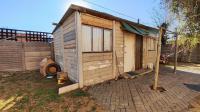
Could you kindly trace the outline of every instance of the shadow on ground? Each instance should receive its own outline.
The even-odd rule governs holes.
[[[185,86],[191,90],[193,90],[199,92],[200,92],[200,84],[188,84],[184,83]]]

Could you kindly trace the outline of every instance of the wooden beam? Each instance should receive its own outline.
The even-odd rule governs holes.
[[[113,23],[113,35],[112,40],[113,40],[112,44],[113,48],[113,58],[112,56],[113,62],[113,78],[115,78],[117,76],[116,71],[116,53],[114,52],[116,52],[115,48],[115,44],[116,34],[115,35],[116,31],[116,25],[114,24],[116,24],[114,20]]]
[[[177,63],[178,51],[178,38],[177,31],[174,36],[175,38],[175,49],[174,53],[175,51],[174,55],[175,53],[174,58],[174,74],[176,74]]]
[[[153,89],[156,90],[157,90],[158,84],[159,68],[160,55],[161,47],[161,40],[163,32],[163,28],[161,26],[160,30],[160,34],[158,39],[157,50],[156,64],[155,69],[155,76]]]
[[[75,13],[76,29],[76,43],[77,47],[78,61],[78,68],[79,82],[79,87],[82,88],[83,86],[83,74],[82,63],[83,65],[82,60],[82,45],[81,30],[81,13],[77,11]]]
[[[59,95],[64,94],[64,93],[69,92],[73,90],[78,89],[78,83],[76,83],[74,84],[65,86],[58,89],[58,93]]]

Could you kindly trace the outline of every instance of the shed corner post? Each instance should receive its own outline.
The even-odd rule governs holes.
[[[76,40],[77,50],[77,54],[78,58],[77,56],[78,60],[77,58],[78,63],[76,64],[78,64],[78,68],[77,72],[78,74],[79,88],[82,88],[83,86],[83,76],[82,61],[82,46],[81,48],[82,44],[81,31],[81,13],[77,11],[75,13],[76,27],[75,26],[76,30]]]
[[[63,71],[66,72],[67,72],[66,63],[65,57],[65,53],[64,42],[65,44],[64,39],[64,30],[63,26],[60,26],[61,30],[61,35],[62,33],[61,40],[61,48],[62,46],[61,53],[62,51],[61,55],[62,53],[63,66]]]
[[[116,32],[116,23],[114,19],[113,21],[113,38],[112,36],[113,40],[112,38],[113,42],[113,46],[112,44],[113,48],[113,78],[115,78],[117,76],[116,71],[116,51],[115,46]]]

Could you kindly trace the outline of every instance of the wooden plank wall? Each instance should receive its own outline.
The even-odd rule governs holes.
[[[156,60],[156,56],[157,50],[155,49],[156,50],[152,50],[148,49],[150,48],[149,44],[150,46],[150,41],[153,40],[157,42],[155,39],[156,38],[144,37],[143,38],[143,68],[152,68],[155,64]],[[157,43],[154,44],[156,44],[155,47],[156,49],[157,47]]]
[[[51,48],[49,43],[39,42],[30,42],[26,43],[23,43],[24,47],[25,55],[24,54],[25,58],[25,69],[28,70],[34,70],[39,69],[40,65],[39,64],[43,58],[47,57],[51,57]]]
[[[64,67],[66,68],[66,72],[68,73],[70,79],[76,82],[80,81],[77,79],[79,78],[78,75],[78,64],[77,60],[78,58],[77,53],[76,36],[75,29],[76,31],[75,27],[76,25],[75,18],[75,13],[74,13],[70,15],[65,21],[62,26],[63,31],[64,51],[64,59],[65,63]]]
[[[116,22],[115,28],[116,26],[115,39],[115,46],[116,54],[118,55],[116,55],[118,59],[118,64],[120,72],[121,73],[125,72],[124,71],[124,34],[122,28],[121,30],[121,26],[120,22]]]
[[[106,28],[111,29],[113,28],[113,24],[111,20],[104,19],[99,17],[84,13],[82,13],[81,18],[82,25],[83,24],[85,24],[94,26]]]
[[[22,47],[22,43],[20,43],[12,41],[0,41],[0,71],[23,71],[24,69],[23,61],[24,59],[24,52]]]
[[[99,53],[84,53],[82,54],[83,72],[83,84],[87,86],[88,85],[96,84],[113,78],[113,52],[107,52],[109,53],[101,52]],[[104,28],[113,29],[113,21],[87,14],[83,13],[81,15],[81,20],[82,24],[86,24],[88,25],[100,27]]]
[[[64,50],[62,42],[63,35],[62,34],[62,28],[61,27],[59,28],[55,31],[53,35],[54,39],[54,50],[55,60],[60,66],[62,70],[64,70],[64,66],[63,55]]]
[[[112,69],[113,71],[112,66],[113,68],[112,63],[113,63],[112,60],[112,53],[83,53],[83,76],[84,74],[83,80],[84,80],[83,82],[85,86],[99,83],[113,78]]]
[[[42,59],[47,56],[51,56],[50,44],[41,42],[32,42],[24,43],[12,41],[0,41],[0,71],[17,71],[34,70],[39,69],[39,64]]]

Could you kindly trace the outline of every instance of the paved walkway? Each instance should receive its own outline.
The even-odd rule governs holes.
[[[159,78],[159,85],[165,88],[167,90],[164,92],[158,92],[151,90],[150,85],[154,84],[153,83],[153,77],[152,73],[144,76],[139,77],[135,79],[123,79],[116,81],[111,81],[96,85],[90,88],[88,91],[96,100],[98,103],[103,105],[108,111],[115,112],[184,112],[188,111],[188,107],[190,102],[197,96],[200,95],[200,74],[196,74],[183,72],[179,71],[176,75],[169,73],[173,70],[163,67],[161,67],[161,74]]]

